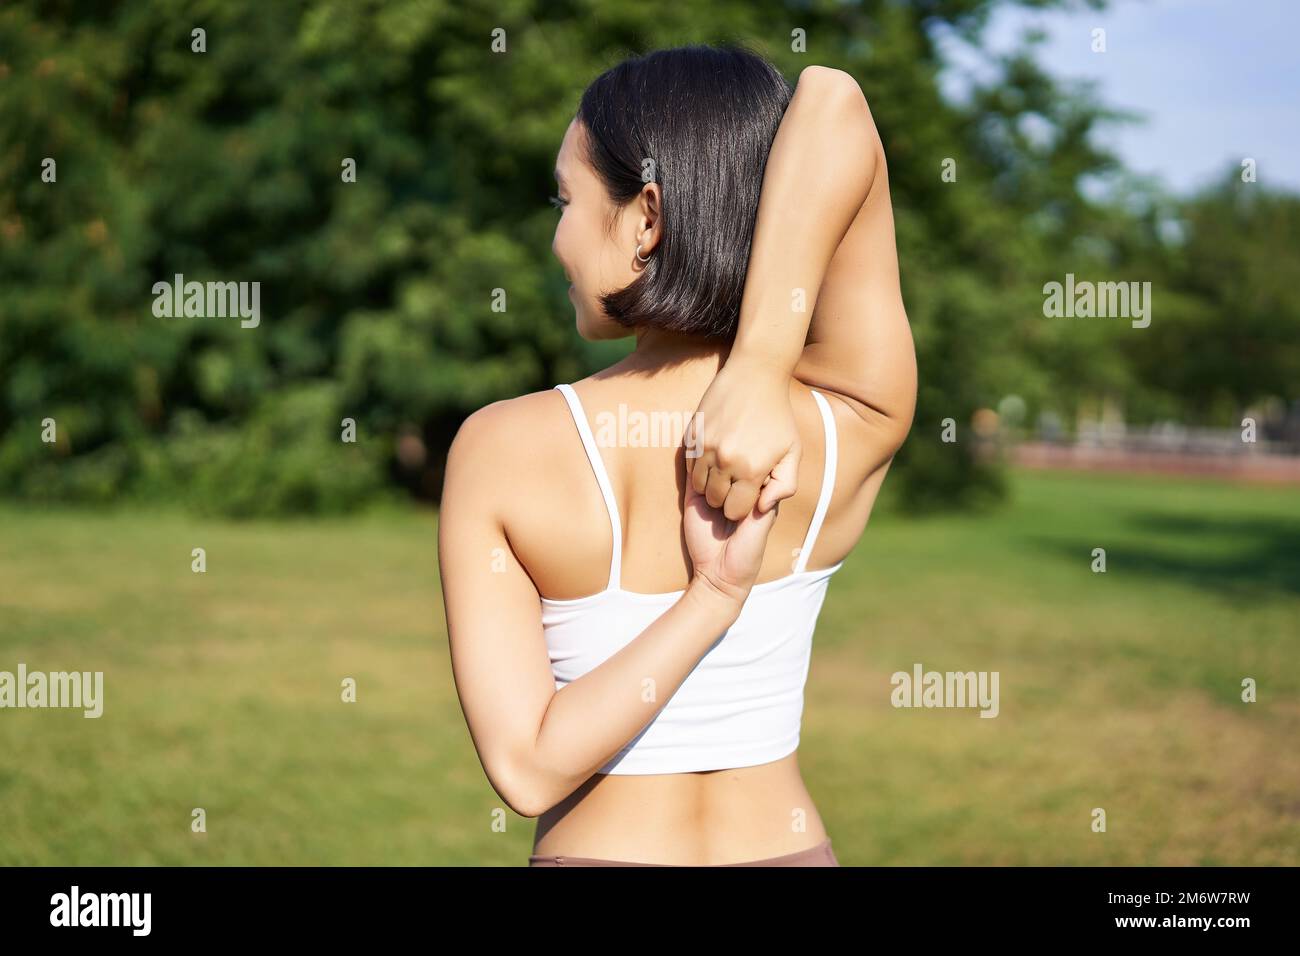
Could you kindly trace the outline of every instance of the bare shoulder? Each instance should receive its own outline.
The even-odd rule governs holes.
[[[457,549],[469,554],[482,553],[484,546],[501,547],[539,594],[574,586],[556,577],[557,567],[582,570],[585,552],[609,548],[602,534],[604,506],[565,397],[559,390],[552,389],[492,403],[471,414],[461,425],[448,452],[439,523],[440,548],[445,548],[448,567],[456,564]],[[566,561],[556,561],[557,542],[564,542]],[[606,555],[593,561],[608,568]],[[585,580],[574,593],[587,593]]]
[[[516,484],[519,473],[534,474],[554,456],[558,438],[571,420],[564,398],[557,390],[550,389],[494,402],[475,411],[462,422],[448,450],[447,463],[447,482],[444,492],[461,490],[458,479],[473,475],[473,488],[487,495],[494,493],[494,482],[502,489]]]
[[[550,389],[492,402],[469,415],[462,423],[451,446],[478,450],[508,436],[525,439],[529,429],[541,426],[551,427],[563,420],[560,413],[564,412],[565,402],[558,390]]]

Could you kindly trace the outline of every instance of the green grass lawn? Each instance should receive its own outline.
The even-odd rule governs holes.
[[[1300,495],[1296,491],[1161,478],[1020,474],[1011,504],[991,514],[914,520],[880,512],[830,588],[816,640],[804,719],[800,764],[843,864],[1298,864],[1300,857]],[[435,516],[429,512],[385,513],[351,520],[242,524],[139,512],[29,511],[0,507],[0,669],[104,671],[104,716],[96,720],[71,710],[0,710],[0,864],[524,864],[535,822],[502,810],[473,752],[452,684],[436,571]],[[895,709],[889,676],[918,662],[928,670],[998,671],[1001,714],[984,720],[973,710]],[[1258,703],[1241,702],[1241,681],[1250,676],[1258,684]],[[206,548],[207,573],[189,569],[194,547]],[[1106,549],[1107,573],[1091,572],[1093,548]],[[357,681],[357,703],[341,702],[341,681]],[[207,833],[191,832],[193,809],[205,810]],[[1106,811],[1107,832],[1091,831],[1093,808]]]

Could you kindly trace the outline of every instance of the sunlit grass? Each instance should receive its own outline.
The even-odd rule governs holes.
[[[1297,864],[1300,857],[1300,496],[1293,490],[1110,476],[1020,475],[1012,505],[988,515],[908,520],[882,511],[831,586],[816,640],[804,721],[800,763],[843,864]],[[434,514],[416,511],[320,522],[236,524],[172,514],[18,511],[0,509],[0,669],[105,671],[105,714],[98,721],[60,710],[0,710],[0,864],[523,864],[535,824],[506,811],[506,833],[492,827],[501,802],[488,786],[469,740],[452,681],[438,590]],[[1000,715],[982,720],[975,711],[894,709],[889,676],[917,662],[927,669],[1000,672]],[[1241,680],[1258,682],[1259,703],[1241,703]],[[207,573],[189,570],[194,547],[206,549]],[[357,680],[357,703],[341,702],[341,681]],[[1106,549],[1107,573],[1091,572],[1093,548]],[[193,809],[205,810],[207,833],[191,832]],[[1107,833],[1091,832],[1092,810],[1107,814]]]

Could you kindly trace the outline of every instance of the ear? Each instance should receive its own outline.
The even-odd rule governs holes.
[[[660,184],[656,182],[648,182],[643,187],[635,200],[639,219],[636,231],[636,239],[642,250],[642,255],[649,255],[659,243],[662,233],[662,196]]]

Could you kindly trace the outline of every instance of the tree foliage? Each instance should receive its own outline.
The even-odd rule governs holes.
[[[1170,251],[1140,215],[1086,202],[1079,180],[1115,167],[1090,136],[1109,115],[1085,94],[1062,89],[1035,64],[1031,43],[1002,60],[997,78],[958,105],[940,95],[936,28],[975,38],[997,0],[656,4],[507,0],[489,5],[436,0],[341,0],[82,3],[17,0],[0,7],[0,491],[29,499],[106,501],[132,494],[179,499],[232,515],[345,510],[397,486],[436,496],[444,450],[461,419],[482,404],[582,376],[626,346],[588,346],[576,337],[561,268],[551,258],[553,159],[583,86],[628,53],[681,43],[742,40],[770,57],[793,79],[810,62],[840,67],[859,79],[884,137],[895,204],[905,297],[917,342],[922,388],[915,430],[899,459],[908,503],[957,505],[999,491],[997,471],[978,460],[965,433],[973,411],[1016,389],[1038,407],[1065,406],[1084,388],[1126,388],[1145,375],[1147,393],[1188,398],[1210,377],[1239,403],[1252,395],[1254,360],[1282,344],[1281,312],[1295,330],[1295,296],[1263,260],[1215,245],[1225,229],[1268,230],[1253,248],[1295,236],[1296,205],[1264,199],[1256,209],[1210,197],[1188,207],[1189,244]],[[1041,284],[1066,272],[1121,267],[1129,261],[1171,276],[1181,302],[1178,325],[1123,347],[1112,330],[1044,321]],[[243,329],[237,319],[155,317],[151,286],[179,274],[192,281],[260,281],[262,323]],[[1188,334],[1206,337],[1241,360],[1231,369],[1172,361]],[[1273,389],[1295,389],[1294,346],[1267,379]],[[938,441],[944,418],[960,423],[956,444]],[[343,418],[356,420],[357,442],[340,441]],[[1223,310],[1245,307],[1246,325],[1225,323]],[[41,441],[45,420],[56,421],[57,442]],[[57,181],[42,181],[45,159],[56,161]],[[944,159],[956,161],[956,181],[941,178]],[[343,181],[345,160],[355,160],[356,182]],[[792,50],[792,31],[802,30],[807,50]]]

